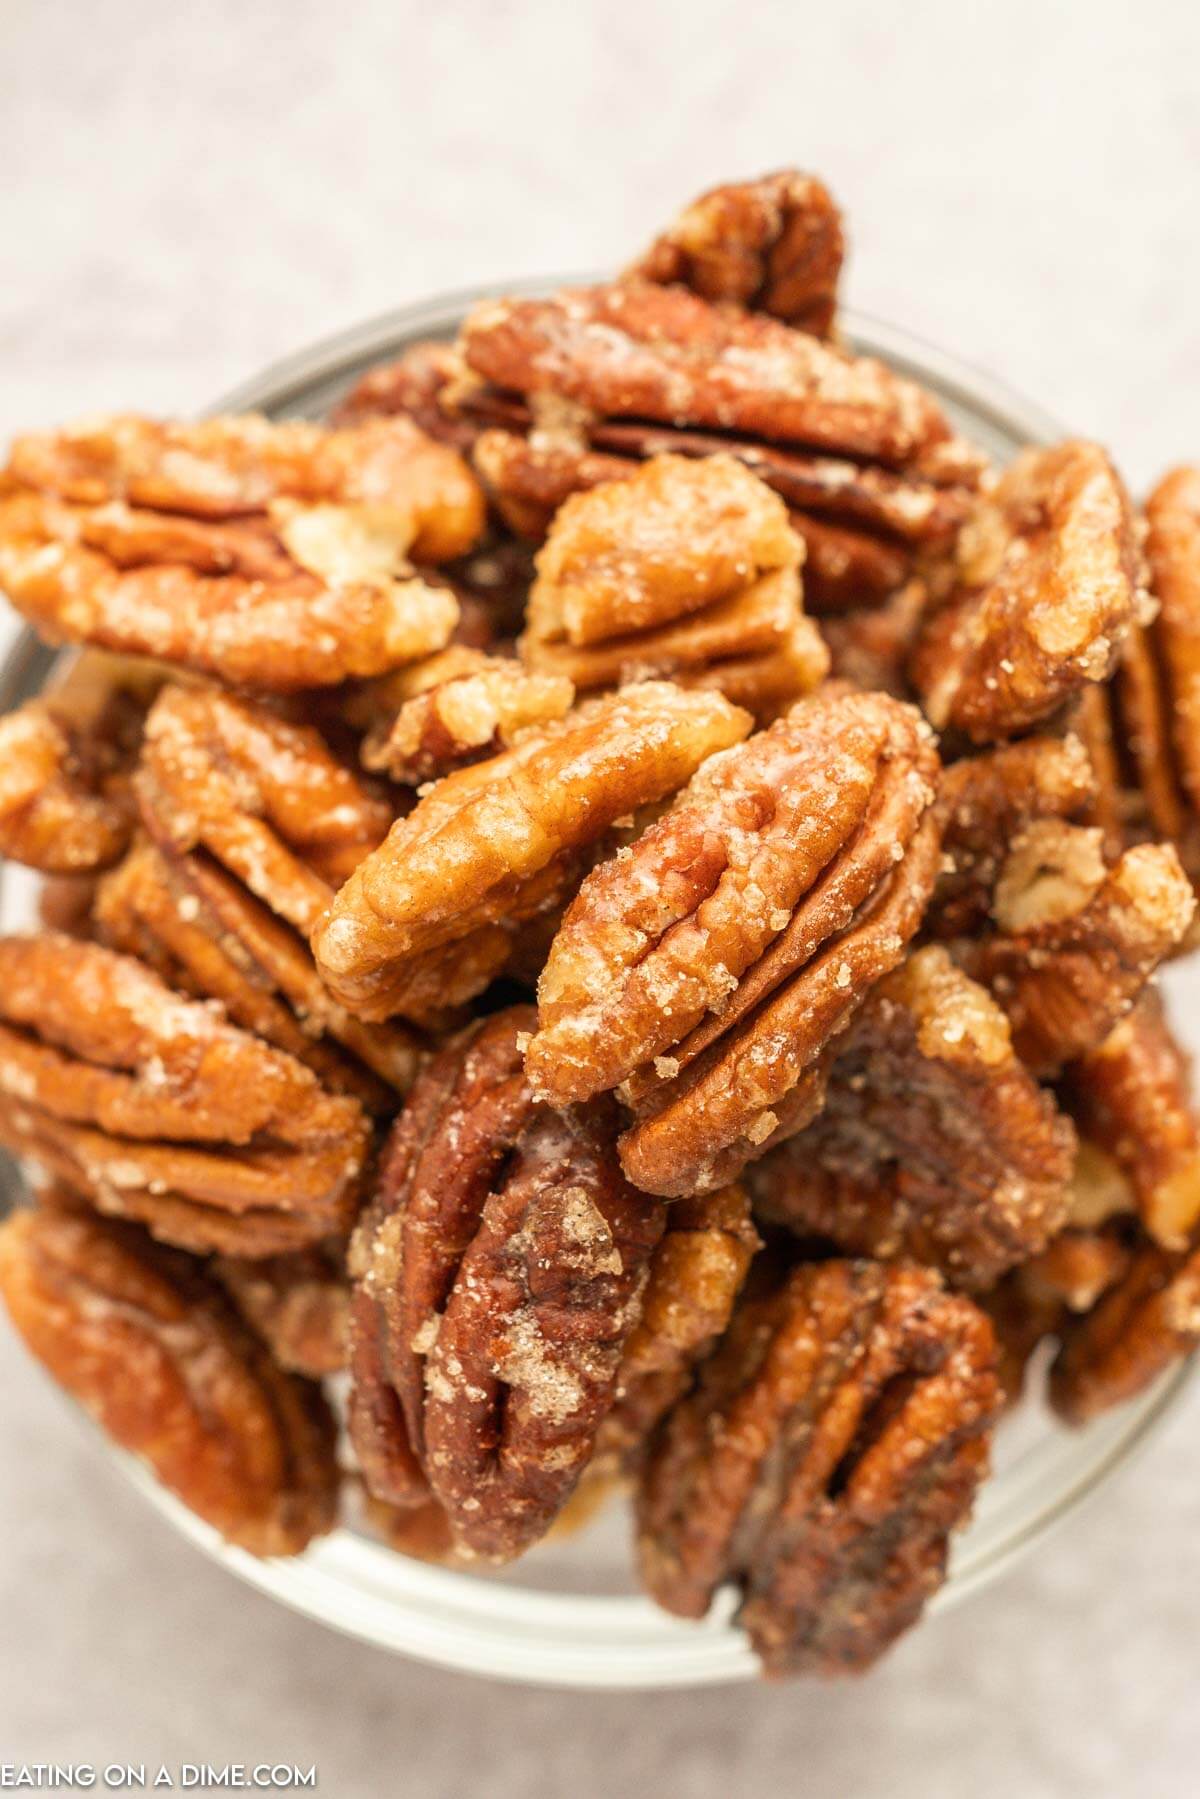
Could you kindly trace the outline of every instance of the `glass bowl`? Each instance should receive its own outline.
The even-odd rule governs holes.
[[[698,1625],[673,1619],[636,1593],[626,1508],[619,1500],[574,1536],[553,1537],[503,1574],[487,1576],[446,1571],[405,1559],[350,1523],[293,1560],[259,1561],[226,1543],[156,1484],[138,1462],[113,1450],[135,1485],[182,1533],[247,1582],[307,1615],[377,1645],[448,1668],[519,1682],[580,1689],[665,1689],[747,1680],[757,1676],[756,1660],[730,1622],[731,1600]],[[1131,1455],[1179,1397],[1191,1372],[1184,1363],[1139,1399],[1078,1432],[1057,1425],[1036,1396],[1027,1399],[999,1433],[995,1473],[981,1494],[974,1521],[955,1543],[949,1579],[932,1610],[956,1604],[1005,1570]],[[464,292],[395,311],[291,357],[224,397],[216,411],[260,410],[276,418],[323,415],[367,366],[392,357],[417,338],[452,335],[466,309],[485,293]],[[847,313],[842,321],[848,341],[929,386],[957,425],[1002,463],[1023,446],[1064,435],[1047,415],[959,362],[878,321]],[[7,710],[38,689],[52,659],[28,634],[21,636],[0,669],[0,710]],[[0,868],[0,923],[6,930],[28,921],[33,884],[21,869]],[[1181,969],[1166,977],[1179,1019],[1200,1018],[1200,976]],[[20,1176],[3,1164],[0,1197],[10,1206],[21,1196]],[[506,290],[540,292],[555,284],[538,282]],[[1189,1048],[1200,1049],[1200,1030],[1192,1029]]]

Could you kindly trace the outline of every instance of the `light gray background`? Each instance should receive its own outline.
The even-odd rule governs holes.
[[[852,302],[945,345],[1114,447],[1135,485],[1200,445],[1196,403],[1200,10],[1186,0],[1010,0],[1001,7],[852,0],[773,6],[715,0],[469,5],[418,0],[196,0],[0,0],[0,435],[91,409],[190,410],[305,340],[444,287],[624,259],[682,200],[715,179],[794,161],[825,173],[850,213]],[[302,1622],[241,1587],[174,1536],[79,1434],[5,1335],[0,1340],[0,1759],[317,1760],[323,1793],[554,1799],[563,1794],[995,1795],[1185,1795],[1197,1787],[1199,1393],[1140,1462],[1004,1585],[914,1636],[861,1686],[596,1698],[510,1690],[411,1666]]]

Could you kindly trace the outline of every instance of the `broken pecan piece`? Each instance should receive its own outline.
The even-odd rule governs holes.
[[[1158,991],[1147,987],[1133,1008],[1095,1050],[1068,1068],[1065,1086],[1066,1099],[1082,1133],[1111,1156],[1129,1181],[1140,1219],[1148,1235],[1167,1249],[1183,1249],[1200,1223],[1200,1129],[1193,1100],[1190,1060],[1172,1033]]]
[[[913,654],[912,676],[931,722],[981,743],[1007,738],[1045,719],[1088,683],[1107,680],[1130,629],[1152,615],[1134,519],[1124,486],[1106,454],[1094,444],[1070,440],[1052,449],[1026,451],[1000,478],[992,492],[982,498],[959,540],[957,580],[946,602],[933,610]]]
[[[335,1523],[338,1487],[334,1421],[318,1387],[284,1372],[239,1319],[211,1277],[192,1259],[154,1246],[135,1228],[55,1209],[18,1212],[0,1228],[0,1293],[27,1347],[121,1447],[145,1461],[163,1485],[230,1542],[259,1556],[295,1555]]]
[[[619,1087],[640,1115],[620,1146],[627,1174],[646,1190],[680,1196],[724,1185],[751,1159],[807,1122],[817,1102],[824,1051],[878,978],[899,962],[924,910],[936,871],[938,845],[931,807],[938,766],[931,735],[914,710],[883,697],[836,691],[803,701],[775,725],[702,768],[663,818],[586,878],[553,943],[539,986],[539,1029],[528,1050],[528,1070],[536,1088],[558,1104]]]
[[[819,337],[827,336],[833,328],[845,244],[841,215],[825,184],[813,176],[789,168],[758,179],[715,187],[690,204],[629,271],[631,278],[686,286],[709,301],[729,301],[771,314],[789,324]]]
[[[566,674],[579,689],[619,685],[631,679],[668,675],[683,684],[711,686],[769,717],[819,683],[829,665],[818,632],[803,616],[799,568],[804,550],[777,495],[730,457],[716,456],[700,461],[662,455],[636,468],[628,477],[567,499],[558,513],[538,559],[520,654],[529,667]]]
[[[445,645],[458,617],[453,594],[414,576],[409,558],[438,563],[466,553],[483,529],[483,500],[473,476],[453,451],[428,440],[407,419],[382,419],[336,433],[298,421],[275,425],[255,416],[170,426],[126,416],[46,436],[17,439],[2,478],[6,495],[0,499],[0,580],[15,605],[52,641],[82,642],[182,665],[238,684],[278,691],[324,686],[394,667]]]
[[[542,1535],[565,1502],[591,1456],[597,1430],[613,1402],[622,1352],[639,1316],[649,1259],[663,1229],[663,1208],[630,1187],[620,1173],[613,1144],[615,1120],[606,1102],[559,1114],[536,1102],[521,1069],[521,1045],[534,1020],[531,1008],[515,1008],[474,1025],[435,1059],[418,1083],[388,1148],[377,1191],[357,1235],[353,1251],[351,1431],[368,1484],[378,1497],[403,1505],[423,1502],[414,1465],[446,1512],[458,1541],[496,1561],[510,1559]]]
[[[970,973],[989,986],[1011,1018],[1016,1053],[1035,1074],[1051,1074],[1097,1047],[1132,1004],[1156,968],[1184,936],[1196,909],[1195,895],[1170,845],[1139,845],[1125,852],[1112,867],[1104,863],[1101,831],[1046,818],[1031,825],[1014,844],[998,879],[993,900],[994,933],[961,947],[961,957]]]
[[[367,1120],[357,1102],[325,1092],[307,1067],[225,1022],[218,1009],[179,999],[139,962],[94,945],[47,932],[37,938],[0,938],[0,1144],[37,1162],[100,1211],[140,1220],[158,1238],[196,1251],[258,1256],[305,1245],[347,1228],[354,1215],[368,1142]]]
[[[411,1015],[413,985],[432,963],[445,998],[461,999],[479,991],[508,960],[514,929],[560,901],[572,875],[572,855],[599,840],[618,821],[676,791],[706,757],[744,737],[750,718],[717,694],[685,691],[668,683],[644,683],[581,706],[561,721],[530,732],[504,754],[445,777],[390,833],[385,843],[356,870],[316,929],[313,940],[319,970],[334,997],[365,1019],[380,1019],[400,1010]]]
[[[752,1189],[760,1214],[805,1236],[827,1239],[845,1253],[914,1260],[938,1269],[952,1283],[974,1289],[989,1287],[1010,1267],[1042,1249],[1066,1219],[1075,1143],[1070,1123],[1014,1056],[1007,1018],[986,990],[960,973],[942,948],[929,945],[876,987],[845,1034],[830,1075],[823,1108],[813,1123],[753,1170]]]
[[[770,1675],[847,1672],[867,1667],[917,1618],[944,1578],[949,1535],[966,1521],[988,1463],[990,1429],[1000,1404],[992,1328],[967,1299],[947,1294],[931,1270],[837,1260],[796,1269],[774,1293],[744,1301],[693,1390],[668,1416],[650,1453],[638,1497],[638,1540],[643,1581],[657,1602],[686,1617],[703,1616],[719,1586],[730,1580],[741,1590],[740,1621]]]

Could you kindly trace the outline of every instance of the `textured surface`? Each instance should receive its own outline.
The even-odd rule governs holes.
[[[852,224],[849,301],[944,345],[1036,397],[1072,429],[1118,446],[1133,488],[1197,451],[1195,285],[1200,279],[1200,229],[1190,202],[1200,127],[1194,102],[1200,15],[1181,0],[1162,0],[1152,21],[1128,0],[1096,0],[1083,30],[1077,7],[1024,0],[985,13],[926,4],[897,19],[868,0],[803,13],[694,0],[685,37],[667,0],[623,11],[601,4],[418,8],[408,0],[348,0],[337,19],[313,2],[166,10],[145,0],[112,0],[91,30],[64,0],[9,0],[0,19],[0,151],[3,157],[0,436],[97,406],[198,407],[289,348],[409,298],[478,279],[626,261],[703,185],[796,160],[826,175]],[[512,1691],[406,1664],[299,1620],[212,1567],[138,1500],[7,1337],[1,1340],[0,1595],[8,1644],[0,1711],[3,1757],[315,1761],[334,1799],[374,1799],[402,1768],[406,1794],[552,1799],[565,1792],[714,1799],[727,1791],[923,1799],[930,1791],[970,1791],[987,1799],[1183,1799],[1195,1790],[1200,1391],[1143,1458],[1004,1584],[906,1641],[865,1687],[600,1697]]]

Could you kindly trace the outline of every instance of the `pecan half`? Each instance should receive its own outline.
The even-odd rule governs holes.
[[[558,723],[530,733],[504,754],[444,778],[408,816],[395,823],[385,843],[356,870],[316,929],[313,940],[319,971],[335,998],[364,1018],[379,1019],[398,1011],[412,1015],[414,984],[431,983],[452,1001],[479,991],[508,960],[514,929],[559,903],[572,880],[572,858],[627,816],[672,794],[708,755],[744,737],[749,717],[716,694],[684,691],[668,683],[644,683],[581,706]]]
[[[456,453],[427,439],[407,419],[379,420],[336,433],[302,421],[276,425],[252,416],[173,426],[126,416],[14,443],[0,502],[0,580],[15,605],[52,641],[86,642],[215,674],[236,684],[284,692],[382,672],[444,645],[458,613],[452,592],[417,579],[408,559],[441,562],[467,552],[483,527],[483,502],[476,481]]]
[[[790,168],[758,179],[715,187],[690,204],[628,272],[633,278],[688,287],[708,301],[730,301],[771,314],[800,329],[823,338],[832,331],[845,246],[841,213],[825,185],[813,176]]]
[[[1193,1101],[1190,1060],[1170,1029],[1159,993],[1148,987],[1133,1008],[1098,1047],[1067,1070],[1065,1097],[1082,1133],[1111,1156],[1128,1181],[1146,1233],[1165,1248],[1183,1249],[1200,1223],[1200,1129]]]
[[[1030,826],[1015,842],[1000,874],[993,899],[994,933],[961,949],[968,971],[989,986],[1010,1016],[1017,1055],[1036,1073],[1050,1074],[1097,1047],[1133,1003],[1155,969],[1182,939],[1195,912],[1196,900],[1172,846],[1143,845],[1127,850],[1112,867],[1104,862],[1101,831],[1046,818]]]
[[[927,715],[939,730],[948,729],[981,743],[1009,737],[1045,719],[1087,683],[1107,680],[1129,631],[1151,615],[1132,510],[1124,486],[1106,454],[1094,444],[1070,440],[1052,449],[1026,451],[1000,478],[992,493],[981,499],[959,542],[957,581],[945,603],[933,610],[915,650],[911,671]]]
[[[720,1585],[733,1580],[741,1591],[740,1620],[770,1675],[849,1672],[867,1667],[917,1618],[944,1578],[949,1535],[967,1519],[988,1461],[990,1427],[1000,1407],[993,1336],[987,1320],[967,1299],[946,1294],[931,1270],[841,1261],[797,1268],[774,1293],[744,1302],[690,1395],[667,1417],[646,1465],[638,1498],[638,1538],[643,1581],[657,1602],[686,1617],[702,1616]]]
[[[1132,1399],[1200,1343],[1200,1249],[1171,1252],[1151,1243],[1137,1249],[1120,1279],[1106,1291],[1091,1311],[1064,1324],[1062,1347],[1050,1373],[1049,1394],[1053,1407],[1069,1424],[1082,1425],[1113,1406]]]
[[[567,675],[581,690],[659,675],[716,688],[760,714],[772,715],[821,681],[829,662],[815,628],[803,617],[799,569],[804,550],[777,495],[730,457],[716,456],[700,461],[662,455],[637,468],[628,478],[567,499],[558,513],[538,560],[520,655],[529,666]]]
[[[527,728],[562,718],[573,704],[575,689],[567,674],[524,668],[518,662],[455,645],[380,682],[371,702],[380,712],[362,747],[363,766],[415,787],[508,749]]]
[[[904,1257],[935,1267],[956,1285],[985,1289],[1013,1265],[1041,1249],[1065,1221],[1075,1142],[1071,1125],[1015,1058],[1007,1018],[986,991],[961,973],[940,946],[919,951],[876,987],[847,1031],[829,1078],[823,1109],[813,1123],[753,1171],[752,1190],[762,1215],[803,1235],[828,1239],[844,1252],[891,1260]]]
[[[0,1144],[39,1163],[101,1211],[140,1220],[156,1237],[192,1250],[258,1256],[298,1247],[349,1227],[369,1139],[365,1116],[356,1101],[327,1093],[305,1066],[225,1022],[218,1009],[180,999],[135,959],[48,932],[37,938],[0,938]]]
[[[339,1373],[346,1367],[350,1289],[342,1255],[330,1244],[256,1260],[225,1256],[216,1259],[213,1270],[244,1319],[265,1342],[281,1368],[316,1379]]]
[[[229,1541],[259,1556],[296,1554],[335,1523],[338,1486],[334,1420],[318,1388],[283,1371],[232,1310],[219,1288],[194,1260],[153,1246],[137,1229],[62,1210],[19,1211],[0,1228],[0,1294],[29,1349],[122,1448],[142,1458],[166,1487]]]
[[[938,846],[930,809],[938,767],[930,733],[914,711],[882,696],[831,692],[803,702],[772,727],[701,769],[662,820],[588,876],[559,929],[539,985],[539,1029],[528,1050],[528,1069],[536,1088],[558,1104],[621,1086],[640,1118],[621,1140],[625,1172],[649,1191],[679,1196],[723,1185],[750,1159],[807,1122],[816,1106],[823,1053],[877,979],[897,964],[920,919],[935,876]]]
[[[403,1504],[421,1500],[415,1463],[463,1545],[496,1560],[509,1559],[542,1535],[564,1503],[591,1456],[597,1430],[613,1402],[623,1349],[640,1314],[649,1258],[663,1228],[663,1209],[624,1182],[613,1147],[614,1121],[606,1104],[558,1114],[536,1102],[521,1069],[521,1043],[534,1018],[530,1008],[513,1008],[472,1027],[437,1058],[418,1082],[389,1147],[376,1196],[365,1215],[354,1248],[351,1430],[368,1485],[380,1498]]]

